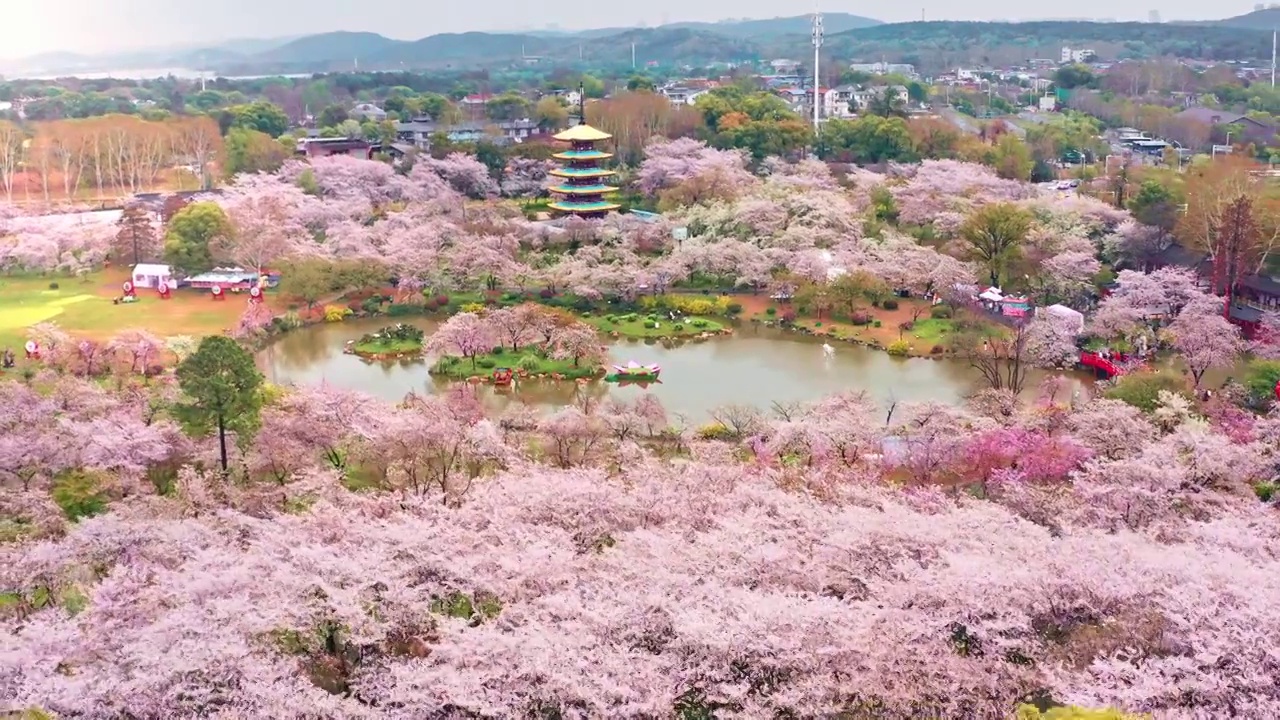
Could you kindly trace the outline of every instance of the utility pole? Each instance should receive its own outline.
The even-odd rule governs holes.
[[[1275,29],[1273,29],[1273,47],[1271,67],[1271,87],[1275,89],[1276,81],[1277,57],[1277,33]]]
[[[636,46],[633,41],[631,44],[631,64],[633,72],[636,68]]]
[[[814,49],[814,77],[813,100],[813,119],[815,134],[818,130],[820,121],[820,76],[819,71],[820,51],[823,41],[823,25],[821,13],[816,10],[813,17],[812,42]]]

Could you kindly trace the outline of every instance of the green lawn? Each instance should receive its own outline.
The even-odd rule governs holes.
[[[423,345],[421,340],[403,340],[382,339],[370,342],[355,342],[351,349],[358,354],[367,355],[403,355],[421,352]]]
[[[546,374],[559,374],[568,379],[583,377],[594,377],[600,374],[600,368],[582,364],[576,367],[572,360],[558,360],[549,358],[538,347],[524,347],[517,352],[505,351],[500,354],[487,353],[477,356],[474,363],[469,359],[453,356],[444,356],[431,368],[430,373],[455,379],[464,379],[474,376],[488,377],[497,368],[509,368],[513,370],[523,370],[529,375]]]
[[[20,347],[26,340],[28,327],[43,322],[52,322],[73,335],[105,340],[126,329],[141,328],[161,336],[184,335],[201,336],[220,333],[233,326],[244,309],[245,299],[233,296],[222,302],[213,302],[207,293],[183,289],[174,292],[170,300],[160,300],[154,291],[139,289],[135,303],[114,305],[112,299],[120,294],[120,285],[128,272],[116,270],[92,273],[83,278],[8,276],[0,276],[0,349]],[[58,289],[50,289],[50,283],[58,283]]]
[[[594,326],[602,332],[608,333],[617,332],[621,337],[642,338],[688,337],[707,332],[718,332],[724,328],[722,323],[706,318],[690,317],[674,323],[668,319],[661,318],[656,321],[658,328],[646,327],[647,320],[644,314],[625,314],[627,315],[591,316],[582,317],[583,321]],[[700,327],[695,327],[694,322],[706,323]]]
[[[953,321],[949,319],[926,318],[914,323],[913,329],[906,333],[916,339],[937,344],[941,344],[956,329]]]

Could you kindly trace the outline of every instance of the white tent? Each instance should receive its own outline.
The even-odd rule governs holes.
[[[1085,323],[1084,315],[1073,309],[1060,304],[1056,304],[1042,308],[1047,314],[1062,318],[1069,323],[1077,335],[1083,331]]]
[[[176,289],[176,282],[173,278],[170,265],[142,263],[134,266],[132,273],[132,283],[137,288],[158,288],[163,284]]]

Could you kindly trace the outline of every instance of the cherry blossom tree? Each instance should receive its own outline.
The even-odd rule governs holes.
[[[750,183],[752,178],[746,169],[747,162],[745,153],[734,150],[717,150],[690,138],[672,140],[656,137],[645,148],[645,159],[637,172],[637,183],[640,191],[651,196],[660,190],[673,187],[700,177],[716,177],[721,183],[737,186]]]
[[[496,339],[492,328],[487,321],[474,313],[459,313],[454,315],[426,340],[424,347],[427,353],[455,354],[471,360],[473,371],[476,367],[476,359],[479,354],[488,352],[496,345]]]
[[[502,308],[490,312],[484,317],[501,341],[510,345],[513,352],[530,343],[536,336],[536,328],[541,315],[541,307],[533,303],[525,303],[514,307]]]
[[[1188,306],[1178,316],[1165,332],[1173,337],[1171,344],[1180,355],[1197,388],[1208,370],[1217,367],[1230,367],[1246,348],[1238,328],[1217,312],[1204,312],[1193,306]],[[1207,304],[1216,311],[1217,301]]]
[[[418,164],[434,172],[456,191],[474,199],[482,199],[495,196],[499,193],[498,185],[489,174],[489,169],[472,155],[454,152],[441,159],[430,158],[420,159]]]
[[[558,359],[571,359],[576,368],[584,361],[589,366],[601,365],[608,357],[607,348],[601,343],[599,334],[594,327],[585,323],[578,323],[557,328],[550,341],[551,356]]]
[[[119,364],[127,363],[128,372],[142,374],[149,372],[160,359],[164,349],[164,340],[144,330],[131,329],[117,335],[107,344],[107,350],[115,355]]]

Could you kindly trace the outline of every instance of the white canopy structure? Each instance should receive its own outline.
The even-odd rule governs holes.
[[[135,288],[158,288],[165,284],[172,289],[177,285],[173,279],[171,267],[166,264],[141,263],[133,267],[132,274],[132,282]]]

